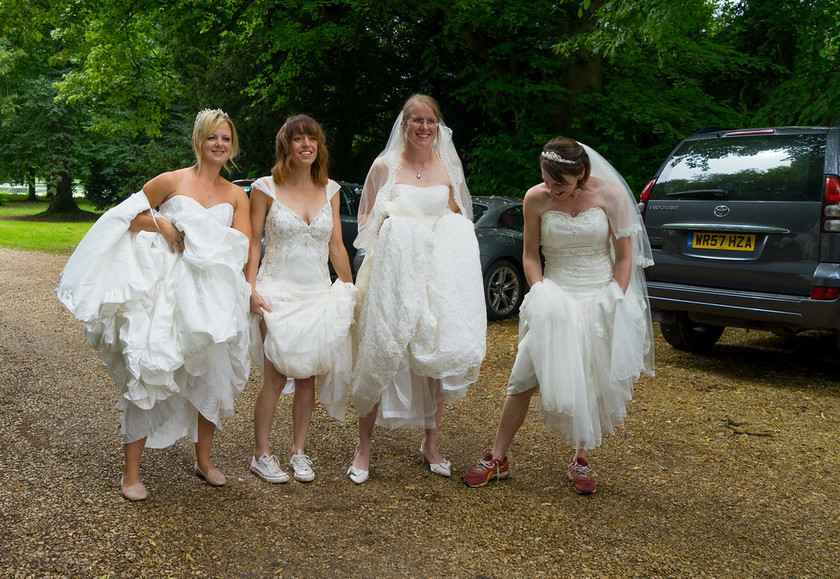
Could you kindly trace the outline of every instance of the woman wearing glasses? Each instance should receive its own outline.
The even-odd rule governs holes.
[[[471,202],[460,161],[452,143],[452,131],[442,123],[438,103],[427,95],[414,95],[407,101],[395,123],[386,148],[373,163],[364,186],[359,213],[359,234],[354,244],[365,251],[366,258],[356,280],[363,296],[358,323],[358,352],[351,390],[359,420],[359,443],[348,475],[357,485],[369,479],[371,439],[375,424],[395,428],[423,428],[426,433],[419,450],[433,474],[450,477],[450,463],[440,455],[437,438],[443,404],[465,397],[467,385],[476,381],[485,352],[486,320],[478,246],[473,227]]]

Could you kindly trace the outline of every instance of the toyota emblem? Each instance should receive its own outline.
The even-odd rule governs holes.
[[[725,205],[719,205],[714,208],[714,215],[721,218],[727,216],[730,212],[730,208]]]

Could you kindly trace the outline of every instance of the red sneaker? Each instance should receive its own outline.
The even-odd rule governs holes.
[[[469,487],[479,487],[487,485],[493,478],[500,480],[509,476],[509,462],[507,456],[500,459],[494,459],[491,453],[487,453],[483,458],[479,460],[476,468],[468,473],[464,478],[464,484]]]
[[[581,458],[573,459],[569,464],[568,473],[569,479],[571,480],[575,491],[580,494],[592,494],[596,492],[596,485],[597,473],[590,467],[585,459]]]

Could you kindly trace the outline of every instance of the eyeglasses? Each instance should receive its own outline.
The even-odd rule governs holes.
[[[410,124],[417,126],[427,125],[430,127],[435,127],[438,125],[438,121],[431,119],[411,118],[409,121]]]

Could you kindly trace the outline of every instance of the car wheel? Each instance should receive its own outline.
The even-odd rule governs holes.
[[[514,264],[505,260],[500,260],[490,266],[484,276],[484,289],[488,320],[500,320],[511,316],[517,311],[523,297],[523,288],[524,284],[522,275]]]
[[[725,328],[724,326],[696,323],[689,319],[687,314],[679,314],[675,323],[659,323],[662,335],[670,345],[679,350],[694,352],[704,352],[712,348],[721,336]]]

